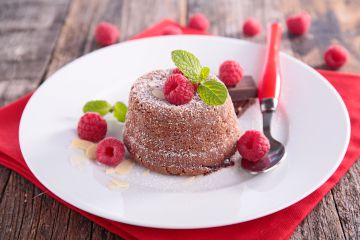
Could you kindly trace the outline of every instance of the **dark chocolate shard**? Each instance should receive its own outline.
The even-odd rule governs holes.
[[[251,105],[255,103],[257,96],[258,91],[257,86],[254,80],[251,76],[244,76],[242,80],[234,87],[228,87],[229,95],[231,96],[234,107],[235,112],[238,117],[240,117]]]
[[[240,117],[251,105],[255,103],[257,99],[255,98],[250,98],[252,99],[238,101],[234,102],[233,103],[235,112],[238,117]]]
[[[246,100],[257,97],[257,93],[258,91],[257,86],[254,80],[251,76],[244,76],[242,80],[234,87],[228,87],[228,90],[233,102],[244,100]]]

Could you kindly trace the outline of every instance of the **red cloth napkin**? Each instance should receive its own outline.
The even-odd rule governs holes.
[[[125,224],[101,218],[78,209],[65,202],[46,189],[34,176],[30,171],[23,158],[20,150],[18,138],[18,131],[20,119],[24,108],[31,95],[30,94],[0,109],[0,164],[13,170],[22,175],[42,190],[52,197],[91,220],[125,239],[137,239],[156,240],[169,239],[178,240],[195,239],[199,240],[206,239],[232,239],[237,240],[244,239],[248,240],[255,239],[288,239],[296,227],[317,204],[324,196],[339,180],[347,171],[360,155],[360,85],[360,75],[341,73],[326,71],[318,71],[327,78],[332,85],[336,88],[342,97],[349,111],[352,129],[350,143],[346,154],[340,166],[327,182],[314,192],[304,199],[289,207],[273,214],[254,220],[242,223],[222,227],[202,229],[178,230],[160,229],[141,227]],[[161,34],[165,26],[178,26],[178,24],[169,20],[165,20],[134,37],[136,38],[152,36]],[[196,33],[195,31],[183,28],[184,33]]]

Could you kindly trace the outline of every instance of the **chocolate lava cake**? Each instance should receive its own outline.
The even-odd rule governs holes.
[[[164,83],[172,70],[156,70],[144,75],[136,80],[131,90],[129,98],[129,106],[124,134],[124,142],[133,159],[142,165],[154,171],[165,174],[194,176],[209,173],[221,168],[236,151],[236,142],[239,138],[240,132],[231,99],[229,94],[225,103],[219,106],[209,106],[202,101],[196,93],[189,103],[179,106],[173,105],[165,100],[162,91]]]

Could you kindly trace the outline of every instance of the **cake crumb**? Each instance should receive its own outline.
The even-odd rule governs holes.
[[[94,144],[95,143],[93,143],[89,141],[83,140],[78,138],[74,138],[76,139],[73,139],[71,143],[71,147],[78,149],[86,150],[89,147]]]
[[[119,188],[127,189],[129,187],[129,183],[126,181],[122,180],[112,179],[107,185],[108,189],[112,190],[121,189]]]
[[[115,173],[119,175],[124,175],[128,174],[131,170],[133,168],[134,164],[131,160],[127,159],[126,159],[124,160],[123,160],[120,164],[115,167]]]

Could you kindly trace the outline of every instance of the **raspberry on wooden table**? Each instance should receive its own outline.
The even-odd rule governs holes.
[[[102,46],[106,46],[111,45],[117,42],[119,38],[120,34],[118,28],[114,25],[106,22],[102,22],[96,26],[95,33],[95,39],[98,45]]]
[[[268,153],[270,149],[270,145],[269,141],[264,134],[258,131],[252,130],[250,130],[245,132],[245,134],[241,136],[237,143],[237,148],[241,156],[247,160],[255,162],[259,160],[263,157]]]
[[[244,22],[243,27],[243,33],[247,36],[252,37],[260,33],[261,31],[261,25],[259,21],[253,18],[249,18]]]
[[[77,130],[77,131],[79,138],[93,142],[97,142],[103,139],[105,136],[107,132],[107,124],[103,117],[99,114],[94,112],[86,112],[80,119],[78,123]]]
[[[345,64],[347,62],[349,54],[347,50],[343,47],[337,44],[334,44],[327,49],[324,55],[324,60],[327,65],[331,68],[335,69],[339,68]]]
[[[293,15],[287,18],[286,23],[288,30],[291,34],[300,36],[301,35],[305,34],[309,30],[311,23],[311,17],[309,13],[305,11],[304,11],[294,15]]]
[[[96,160],[101,163],[105,165],[111,166],[115,166],[119,164],[124,158],[125,152],[125,148],[123,143],[119,140],[113,137],[108,137],[99,142],[96,149]]]
[[[164,95],[166,100],[170,103],[176,105],[182,105],[187,103],[191,101],[194,95],[194,88],[192,84],[186,77],[181,74],[171,74],[167,79],[164,85],[163,90]]]
[[[206,16],[201,13],[194,13],[190,18],[188,22],[188,27],[202,31],[207,31],[209,26],[209,22]]]
[[[231,87],[235,86],[238,82],[239,83],[243,76],[243,70],[239,63],[237,61],[231,60],[226,60],[228,61],[224,61],[220,66],[219,71],[219,75],[220,79],[226,86]]]

